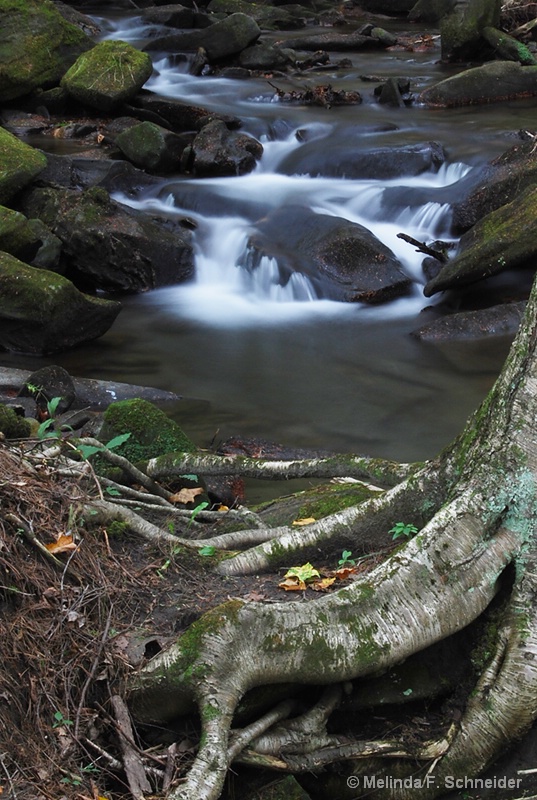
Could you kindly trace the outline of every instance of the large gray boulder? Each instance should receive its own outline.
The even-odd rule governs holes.
[[[64,277],[48,271],[31,267],[8,254],[0,252],[0,347],[6,350],[40,355],[58,352],[100,337],[109,329],[121,309],[120,303],[85,295]]]
[[[301,206],[285,206],[274,211],[255,225],[256,231],[250,238],[250,266],[255,269],[263,255],[276,259],[279,268],[281,283],[285,284],[294,272],[305,274],[315,287],[320,296],[348,302],[380,303],[407,293],[411,283],[392,252],[364,227],[341,218],[319,214]]]
[[[47,162],[46,156],[42,153],[23,142],[13,135],[0,127],[0,203],[6,203],[18,192],[33,181],[36,176],[46,168]]]
[[[446,79],[424,90],[418,97],[419,102],[431,107],[453,107],[496,102],[537,95],[537,66],[523,66],[512,61],[496,61],[469,69]]]
[[[532,187],[516,197],[513,201],[490,213],[481,220],[461,238],[457,256],[446,264],[434,278],[427,283],[423,292],[427,297],[444,290],[462,287],[507,270],[523,267],[535,268],[537,253],[537,187]]]
[[[100,110],[108,112],[134,97],[151,75],[153,69],[151,59],[148,54],[140,51],[123,41],[106,41],[98,44],[88,52],[80,56],[70,69],[66,72],[61,81],[61,86],[80,103]]]
[[[238,54],[244,49],[257,41],[261,34],[261,30],[255,20],[243,13],[239,12],[232,14],[226,18],[215,23],[206,29],[193,31],[161,37],[152,40],[146,45],[146,49],[154,51],[195,51],[203,47],[210,61],[218,61]]]
[[[104,188],[96,187],[87,190],[57,189],[51,187],[34,189],[23,200],[22,207],[27,216],[41,219],[63,243],[62,264],[67,275],[84,286],[111,291],[138,292],[182,282],[191,278],[194,272],[193,255],[189,232],[180,226],[158,221],[141,212],[127,208],[113,201]]]
[[[8,101],[27,94],[38,88],[44,88],[57,84],[65,72],[83,52],[92,47],[92,42],[80,28],[66,21],[51,0],[27,0],[23,3],[16,4],[9,0],[0,0],[0,27],[2,43],[0,50],[0,102]]]
[[[441,52],[443,61],[477,61],[482,60],[483,43],[482,34],[484,27],[499,27],[502,0],[458,0],[452,13],[444,17],[441,22]]]

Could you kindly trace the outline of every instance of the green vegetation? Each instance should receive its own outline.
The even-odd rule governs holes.
[[[402,536],[406,538],[410,538],[410,537],[418,532],[418,528],[414,525],[409,523],[397,522],[389,531],[392,535],[392,539],[394,540]]]

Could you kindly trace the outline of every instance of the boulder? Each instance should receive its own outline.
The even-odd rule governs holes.
[[[360,8],[369,12],[390,16],[402,16],[407,15],[416,0],[360,0]]]
[[[202,27],[200,23],[201,18],[207,19],[206,15],[201,14],[193,9],[177,4],[164,5],[142,9],[140,15],[144,23],[166,26],[184,29]]]
[[[192,278],[194,269],[190,233],[177,225],[152,218],[147,215],[116,203],[103,188],[95,187],[81,191],[66,189],[40,188],[29,192],[22,201],[23,209],[28,216],[40,218],[63,243],[62,262],[66,272],[72,279],[88,287],[110,291],[139,292],[165,285],[175,284]]]
[[[479,177],[468,196],[453,203],[452,210],[452,228],[458,233],[464,232],[489,213],[514,200],[516,196],[526,189],[537,184],[537,162],[535,158],[535,141],[531,141],[519,143],[483,167],[479,173]]]
[[[263,146],[254,138],[245,134],[229,130],[223,122],[215,120],[206,125],[195,138],[192,144],[192,158],[191,165],[194,172],[200,177],[240,175],[250,172],[254,169],[263,152]]]
[[[496,102],[537,95],[537,66],[523,66],[511,61],[496,61],[469,69],[446,79],[424,90],[418,97],[419,102],[430,107],[453,107]]]
[[[40,246],[41,242],[28,220],[23,214],[6,207],[0,206],[0,250],[15,256],[25,261],[31,261],[35,256]]]
[[[408,17],[411,21],[430,22],[435,23],[439,21],[445,16],[453,12],[456,5],[457,0],[418,0],[410,10]]]
[[[482,60],[484,41],[482,37],[483,29],[490,26],[499,27],[502,0],[460,0],[456,4],[453,12],[442,19],[440,27],[441,35],[441,52],[443,61],[454,62]]]
[[[334,51],[354,51],[371,48],[378,48],[386,46],[377,38],[369,35],[364,35],[358,32],[345,34],[330,31],[323,33],[313,33],[299,36],[285,40],[285,46],[293,49],[307,51],[317,51],[321,50]]]
[[[9,254],[0,253],[0,345],[4,350],[42,355],[61,351],[102,336],[110,328],[122,307],[119,303],[85,295],[64,277],[48,271],[28,266]]]
[[[127,128],[115,138],[115,143],[127,159],[137,166],[152,172],[162,173],[179,170],[184,149],[192,142],[193,135],[185,134],[176,134],[151,122],[143,122]]]
[[[202,107],[187,104],[174,99],[160,97],[150,92],[142,91],[132,99],[129,108],[131,113],[136,114],[139,119],[151,121],[169,128],[175,132],[181,132],[198,131],[209,122],[216,119],[223,121],[230,128],[239,128],[241,123],[238,118],[230,115],[225,115],[210,111]]]
[[[75,399],[76,393],[73,380],[67,371],[59,365],[48,365],[37,370],[30,374],[19,391],[18,396],[34,398],[37,405],[41,412],[47,412],[47,404],[55,398],[61,398],[56,409],[57,413],[63,413],[71,407]]]
[[[62,247],[62,243],[60,239],[53,234],[41,220],[37,219],[29,219],[28,224],[39,243],[37,252],[29,262],[32,266],[50,270],[60,272],[59,266]]]
[[[513,336],[519,328],[526,306],[525,301],[497,305],[489,308],[454,313],[440,318],[413,331],[411,335],[421,341],[433,343],[439,343],[449,341],[464,341],[497,336]]]
[[[87,52],[80,56],[70,69],[66,72],[61,81],[61,86],[80,103],[102,111],[109,112],[134,96],[152,74],[152,61],[148,54],[140,51],[123,41],[103,41]]]
[[[92,42],[80,28],[66,21],[57,9],[56,4],[47,0],[0,0],[0,29],[2,33],[2,46],[0,50],[0,102],[5,102],[28,94],[38,88],[45,88],[58,83],[63,75],[82,53],[92,47]]]
[[[212,14],[229,14],[241,12],[253,18],[262,30],[290,30],[305,27],[307,21],[315,19],[315,14],[304,7],[296,6],[281,6],[275,7],[268,3],[258,3],[247,0],[211,0],[206,9]]]
[[[537,256],[537,188],[531,187],[516,197],[513,201],[490,213],[461,237],[458,254],[442,268],[438,275],[426,284],[424,294],[428,297],[438,292],[467,285],[507,270],[522,267],[535,267],[535,260]]]
[[[195,51],[203,47],[210,61],[218,61],[236,55],[249,46],[256,42],[261,34],[261,30],[257,24],[251,17],[239,12],[217,22],[205,29],[170,35],[153,39],[146,46],[146,50],[157,51]]]
[[[239,56],[239,64],[246,69],[251,70],[282,70],[294,63],[295,59],[293,51],[265,42],[260,42],[242,51]]]
[[[347,302],[379,303],[401,296],[409,290],[411,282],[402,270],[394,254],[363,226],[338,217],[319,214],[301,206],[285,206],[274,211],[255,224],[256,232],[250,237],[250,268],[256,269],[262,256],[268,256],[277,260],[281,284],[286,284],[294,272],[305,274],[315,287],[320,296]]]
[[[18,192],[32,181],[47,166],[47,159],[44,154],[23,142],[0,127],[0,203],[6,203]]]
[[[406,176],[415,176],[427,171],[438,169],[445,161],[445,154],[441,145],[433,142],[397,147],[388,147],[371,150],[358,150],[355,143],[333,139],[328,149],[320,150],[317,142],[307,143],[283,159],[279,171],[287,175],[306,174],[313,176],[345,177],[351,179],[388,179]]]
[[[502,31],[490,26],[484,28],[481,33],[483,37],[495,51],[500,59],[505,60],[512,60],[526,66],[537,64],[536,58],[524,43]]]

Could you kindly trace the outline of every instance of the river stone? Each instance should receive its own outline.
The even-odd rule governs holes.
[[[122,307],[119,303],[85,295],[64,277],[48,271],[28,266],[9,254],[0,253],[0,346],[6,350],[41,355],[63,351],[76,345],[93,340],[101,336],[110,328]]]
[[[0,251],[9,253],[25,261],[31,261],[37,253],[41,243],[35,232],[26,217],[22,214],[9,208],[0,205]]]
[[[442,19],[440,27],[441,35],[441,48],[442,60],[447,62],[474,61],[482,60],[483,43],[482,34],[483,29],[490,26],[499,27],[502,0],[459,0],[455,7],[453,12]]]
[[[263,146],[254,138],[245,134],[229,130],[223,122],[215,120],[206,125],[195,138],[192,145],[192,170],[199,176],[225,176],[246,174],[254,169],[263,152]]]
[[[434,23],[439,21],[445,16],[453,11],[456,5],[457,0],[418,0],[408,14],[408,18],[413,21],[431,22]]]
[[[18,192],[33,180],[47,166],[47,159],[44,154],[23,142],[0,127],[0,203],[6,203]]]
[[[80,28],[67,22],[57,9],[55,3],[46,0],[0,0],[0,25],[2,44],[0,51],[0,102],[5,102],[30,93],[37,88],[50,86],[58,83],[65,72],[83,52],[92,47],[92,42]]]
[[[483,37],[494,49],[500,59],[514,61],[526,66],[537,64],[537,60],[526,45],[508,34],[493,27],[485,27],[481,33]]]
[[[475,67],[448,78],[423,91],[419,96],[418,101],[430,107],[450,107],[497,102],[517,98],[537,95],[537,66],[523,66],[511,61],[494,61],[479,67]]]
[[[184,5],[175,4],[171,5],[164,5],[142,9],[140,14],[144,23],[160,25],[179,28],[190,28],[197,27],[202,16],[206,19],[206,15],[199,14],[191,8],[186,8]]]
[[[481,220],[460,239],[458,255],[446,264],[435,278],[429,281],[425,286],[424,293],[427,297],[444,290],[458,288],[497,274],[504,271],[526,266],[535,268],[535,260],[537,256],[537,188],[531,187],[516,197],[513,201],[490,213]]]
[[[235,13],[203,30],[168,35],[151,40],[146,46],[146,50],[157,51],[195,51],[203,47],[210,61],[216,61],[236,55],[244,49],[257,41],[261,34],[261,30],[255,20],[243,13]]]
[[[354,51],[369,48],[377,48],[385,46],[378,39],[372,36],[364,35],[357,32],[346,34],[331,32],[324,33],[314,33],[299,36],[285,40],[285,46],[293,49],[307,51],[317,51],[321,50],[334,51]]]
[[[29,219],[28,224],[39,243],[38,251],[30,261],[32,266],[50,270],[57,272],[61,272],[59,266],[62,247],[62,243],[60,239],[54,235],[42,221],[38,219]]]
[[[360,8],[370,12],[391,16],[402,16],[407,15],[416,0],[360,0]]]
[[[295,59],[292,50],[285,49],[267,42],[261,42],[243,50],[239,56],[239,64],[243,67],[249,70],[282,70],[294,63]]]
[[[131,113],[137,114],[140,119],[144,119],[144,113],[151,117],[147,120],[155,122],[176,132],[198,131],[209,122],[215,119],[221,120],[230,128],[239,128],[241,123],[240,119],[231,115],[225,115],[210,111],[202,107],[187,104],[175,99],[160,97],[150,92],[142,91],[133,98],[129,107]]]
[[[40,368],[29,375],[18,393],[18,397],[34,397],[38,407],[43,411],[47,411],[47,404],[55,398],[61,398],[56,409],[57,413],[63,413],[71,407],[75,399],[76,394],[73,380],[67,371],[59,365],[49,365]]]
[[[39,188],[29,192],[22,202],[23,209],[28,216],[40,218],[63,243],[62,261],[69,277],[92,288],[110,291],[138,292],[191,279],[194,270],[192,249],[189,232],[177,225],[152,218],[142,212],[122,206],[111,199],[104,188],[95,187],[82,191],[67,189]]]
[[[330,148],[321,151],[317,142],[307,143],[284,158],[278,170],[286,175],[307,174],[313,177],[319,176],[340,177],[352,179],[388,179],[406,176],[415,176],[431,170],[437,170],[446,160],[444,150],[440,144],[433,142],[397,147],[377,148],[373,150],[358,150],[355,144],[332,140]]]
[[[519,143],[483,167],[479,173],[479,179],[470,194],[452,205],[452,227],[458,234],[466,231],[487,214],[510,202],[521,192],[537,183],[537,161],[535,157],[535,141]]]
[[[180,169],[181,159],[185,147],[191,143],[192,135],[174,133],[151,122],[142,122],[126,129],[115,138],[115,143],[127,159],[137,166],[152,172],[163,173]]]
[[[440,318],[413,331],[411,335],[421,341],[435,343],[448,341],[473,340],[487,337],[514,335],[519,328],[526,306],[526,301],[499,304],[488,308],[455,313]]]
[[[404,294],[409,290],[411,282],[402,270],[394,254],[365,227],[342,218],[316,213],[301,206],[285,206],[273,211],[255,225],[256,231],[250,238],[250,265],[254,270],[262,256],[269,256],[277,260],[282,285],[286,283],[294,272],[302,273],[310,279],[320,296],[341,301],[352,302],[377,303],[387,301]]]
[[[151,75],[153,69],[151,59],[147,53],[143,53],[124,41],[105,41],[98,44],[88,52],[80,56],[75,63],[62,78],[61,85],[69,94],[82,104],[108,112],[132,98],[141,88]]]

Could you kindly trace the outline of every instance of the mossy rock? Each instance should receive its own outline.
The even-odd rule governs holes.
[[[499,27],[502,0],[468,0],[464,4],[460,4],[460,10],[456,5],[453,13],[444,17],[441,22],[441,38],[442,60],[447,61],[472,61],[481,60],[480,55],[481,46],[484,42],[481,37],[483,29],[487,27]]]
[[[180,168],[182,155],[185,148],[191,142],[192,136],[176,134],[152,122],[144,121],[125,130],[118,135],[115,142],[127,159],[137,166],[150,171],[161,172]]]
[[[37,175],[47,166],[47,160],[45,155],[34,148],[21,141],[16,137],[0,127],[0,203],[5,203],[9,200],[19,191],[34,180]]]
[[[8,439],[13,439],[28,438],[32,432],[32,426],[30,421],[16,414],[15,410],[1,403],[0,408],[0,432]]]
[[[198,448],[186,435],[178,424],[167,416],[160,408],[145,400],[138,398],[112,403],[105,412],[103,424],[98,438],[105,443],[119,435],[127,433],[131,434],[128,440],[114,451],[124,456],[134,463],[147,460],[169,452],[195,452]]]
[[[74,63],[78,56],[92,46],[91,41],[81,29],[65,20],[57,9],[55,4],[49,0],[0,0],[0,29],[2,33],[0,48],[0,103],[28,94],[38,87],[46,88],[58,83],[67,69]]]
[[[0,347],[7,350],[41,355],[65,350],[78,344],[96,339],[107,331],[115,319],[121,308],[119,303],[83,294],[66,278],[50,271],[31,267],[6,253],[0,253]]]
[[[152,62],[149,55],[138,50],[127,43],[120,41],[105,41],[92,48],[89,52],[82,54],[62,78],[61,85],[70,95],[83,104],[105,111],[111,111],[122,103],[127,101],[135,95],[152,74]]]
[[[518,98],[537,95],[537,66],[524,66],[512,61],[494,61],[483,65],[465,70],[426,89],[419,96],[417,101],[430,107],[446,108],[497,102]]]
[[[31,261],[36,254],[40,246],[41,241],[26,217],[22,214],[9,208],[0,205],[0,250],[16,256],[22,260]]]
[[[438,275],[428,282],[424,290],[425,296],[429,297],[438,292],[467,285],[507,270],[529,266],[534,268],[535,260],[537,256],[537,188],[533,187],[523,192],[511,202],[492,212],[482,219],[460,239],[460,253],[442,268]]]

